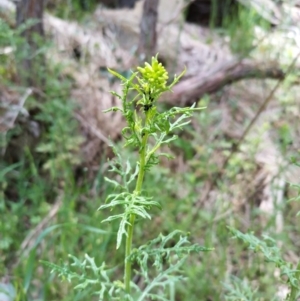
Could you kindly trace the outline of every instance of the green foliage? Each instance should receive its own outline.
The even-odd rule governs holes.
[[[206,188],[205,184],[218,172],[221,161],[231,150],[234,140],[224,136],[222,112],[223,106],[207,96],[199,101],[198,107],[209,106],[209,110],[201,110],[193,117],[193,124],[183,124],[191,119],[188,110],[176,107],[161,113],[162,107],[152,99],[156,90],[157,97],[168,88],[168,79],[162,68],[155,62],[135,71],[136,76],[128,90],[126,106],[112,109],[121,112],[129,123],[123,132],[127,149],[114,144],[115,156],[111,163],[112,178],[103,177],[107,166],[105,153],[99,166],[83,168],[78,152],[82,139],[78,133],[77,124],[72,115],[76,107],[70,99],[71,81],[64,76],[63,66],[58,66],[50,60],[46,75],[47,83],[40,100],[33,95],[26,102],[26,109],[39,113],[33,117],[41,126],[42,134],[36,146],[32,147],[25,142],[24,149],[16,145],[15,149],[20,151],[19,161],[0,162],[0,276],[12,275],[11,282],[16,291],[16,300],[30,300],[35,301],[58,300],[64,301],[125,299],[126,287],[123,277],[123,267],[130,262],[132,275],[129,279],[131,292],[127,300],[187,300],[191,301],[208,300],[279,300],[278,293],[279,284],[291,288],[288,278],[297,278],[298,267],[289,263],[289,254],[293,252],[298,255],[299,246],[298,223],[294,216],[299,210],[299,203],[289,203],[283,208],[278,208],[284,216],[284,229],[282,233],[272,233],[275,219],[271,213],[264,230],[276,239],[251,239],[253,248],[259,245],[257,253],[246,251],[244,245],[231,240],[226,225],[233,224],[244,233],[250,225],[252,231],[259,233],[262,227],[257,215],[256,198],[249,199],[247,190],[240,193],[247,201],[241,205],[236,195],[240,178],[246,175],[252,178],[257,165],[253,160],[261,138],[246,139],[242,146],[242,152],[233,156],[212,192],[216,197],[212,203],[210,197],[200,202]],[[20,34],[27,26],[13,30],[1,18],[0,23],[0,78],[2,83],[15,86],[16,64],[28,55],[26,43]],[[297,78],[296,74],[289,77],[289,86],[282,88],[280,99],[281,110],[279,127],[271,127],[285,158],[290,157],[288,150],[295,152],[297,132],[291,117],[299,118],[297,96],[286,92],[291,90]],[[84,15],[80,7],[76,8],[75,1],[60,1],[62,11],[54,13],[73,18]],[[231,41],[237,52],[247,50],[253,42],[247,40],[243,45],[242,34],[235,36],[234,31],[240,28],[232,28]],[[137,178],[140,172],[140,155],[144,151],[149,161],[143,166],[146,174],[140,193],[135,193]],[[265,253],[281,262],[282,276],[279,280],[274,274],[275,261],[268,265],[265,260]],[[8,140],[24,133],[25,129],[21,123],[7,133]],[[127,253],[123,248],[130,235],[129,227],[134,224],[132,251]],[[251,23],[256,17],[245,12],[242,22],[250,24],[245,33],[254,31]],[[171,168],[162,156],[170,158],[175,155],[184,169],[172,163]],[[128,74],[117,75],[123,82],[124,90],[132,73]],[[100,228],[99,221],[107,220],[112,216],[120,216],[102,225],[106,231]],[[211,250],[200,245],[215,246],[215,250],[208,255],[202,252]],[[67,281],[62,282],[52,273],[48,273],[48,267]],[[151,91],[148,83],[153,76],[156,89]],[[143,148],[143,139],[148,134],[148,146]],[[173,146],[171,155],[166,150],[171,141]],[[130,222],[130,212],[135,214],[134,223]],[[147,113],[152,122],[145,126]],[[39,263],[40,257],[47,261],[44,266]],[[180,133],[178,125],[185,126],[185,131]],[[58,203],[59,210],[51,216]],[[299,185],[292,185],[296,190],[300,191]],[[234,106],[238,100],[230,99]],[[298,164],[297,156],[291,160]],[[47,44],[40,52],[49,49]],[[198,256],[186,256],[191,252]],[[235,40],[242,42],[236,47]],[[300,200],[297,194],[293,200]],[[160,159],[163,164],[156,165]],[[68,258],[68,254],[77,254]]]
[[[186,254],[193,252],[209,251],[213,249],[200,247],[198,244],[190,245],[187,236],[180,236],[179,240],[173,247],[167,247],[168,244],[173,242],[175,237],[183,233],[175,230],[167,236],[160,235],[159,237],[136,249],[133,249],[131,254],[128,260],[139,263],[141,270],[140,274],[144,279],[146,286],[142,289],[135,285],[133,287],[134,292],[131,294],[135,297],[127,296],[130,300],[135,300],[142,301],[149,297],[159,300],[169,300],[163,297],[162,293],[156,294],[157,289],[160,288],[164,291],[171,285],[180,280],[184,280],[183,276],[177,275],[186,259]],[[85,258],[83,261],[69,254],[72,263],[61,266],[44,261],[40,261],[49,267],[64,280],[78,282],[74,289],[79,290],[84,290],[88,289],[90,293],[99,296],[99,300],[120,300],[120,295],[123,295],[124,285],[121,281],[114,281],[110,280],[113,269],[109,269],[104,262],[99,266],[97,266],[94,259],[85,254]],[[158,272],[151,280],[149,276],[149,268],[151,262]],[[167,269],[164,269],[166,260],[169,265]]]
[[[51,0],[48,4],[48,8],[52,11],[59,17],[65,19],[70,19],[77,20],[81,19],[88,13],[92,12],[95,8],[99,1],[95,0],[70,0],[66,1],[58,0]]]
[[[223,284],[225,289],[227,293],[226,292],[225,300],[230,301],[234,301],[238,300],[245,301],[258,301],[260,300],[258,296],[257,295],[256,290],[253,290],[249,284],[247,280],[240,280],[240,279],[236,277],[232,277],[229,281]]]
[[[257,35],[256,31],[258,27],[266,31],[271,27],[266,20],[262,18],[256,10],[250,6],[246,7],[242,5],[238,5],[238,8],[236,14],[230,15],[230,14],[225,18],[223,26],[230,39],[229,45],[233,53],[238,54],[242,56],[248,56],[251,51],[255,46]]]
[[[162,145],[170,143],[178,137],[172,133],[190,123],[189,119],[193,112],[201,109],[194,106],[190,108],[179,108],[175,107],[163,113],[159,113],[156,106],[157,100],[163,92],[169,91],[182,75],[175,77],[171,84],[167,86],[168,73],[159,61],[153,56],[151,64],[146,63],[144,68],[138,67],[136,72],[128,79],[112,70],[108,70],[123,82],[123,95],[112,93],[122,101],[122,108],[114,107],[106,111],[121,111],[128,124],[122,131],[126,146],[135,147],[139,152],[139,157],[134,168],[128,159],[124,164],[121,156],[114,147],[116,158],[111,165],[111,171],[115,172],[120,178],[122,183],[106,177],[106,181],[113,185],[117,192],[109,194],[106,200],[106,204],[100,206],[99,210],[121,208],[123,212],[111,215],[101,222],[112,222],[120,219],[119,227],[117,235],[117,250],[122,244],[122,237],[126,236],[126,242],[124,262],[124,282],[118,280],[114,282],[102,282],[101,277],[106,277],[104,270],[104,264],[99,268],[95,266],[93,259],[86,255],[85,261],[81,262],[73,257],[74,265],[83,269],[90,268],[94,271],[95,280],[87,278],[84,273],[75,274],[66,268],[61,268],[55,265],[50,264],[53,270],[69,280],[76,278],[84,281],[75,287],[83,289],[90,284],[101,283],[101,290],[97,294],[100,300],[104,300],[105,296],[109,296],[111,300],[118,299],[143,301],[147,298],[159,300],[169,300],[166,291],[166,287],[172,287],[176,281],[182,280],[180,269],[187,254],[195,252],[209,251],[213,249],[190,244],[186,236],[180,236],[178,241],[171,246],[167,246],[182,232],[175,231],[166,236],[162,235],[146,244],[132,250],[132,243],[134,236],[134,224],[137,218],[142,219],[151,219],[150,208],[155,207],[160,208],[160,203],[154,200],[151,191],[146,192],[143,188],[144,176],[153,166],[158,165],[160,156],[170,157],[167,153],[157,153]],[[136,262],[140,267],[140,272],[135,272],[144,279],[146,287],[142,289],[132,283],[132,266]],[[150,262],[156,267],[158,274],[150,279]],[[130,187],[135,181],[135,189]],[[129,96],[129,92],[137,93]],[[86,266],[87,261],[90,265]]]
[[[156,238],[150,241],[145,245],[140,246],[138,249],[133,249],[133,250],[129,257],[129,260],[138,262],[141,268],[141,272],[147,283],[149,283],[148,270],[149,262],[153,262],[153,264],[159,272],[163,271],[165,261],[171,262],[175,255],[180,258],[184,258],[188,254],[192,252],[202,252],[214,250],[211,248],[202,247],[197,244],[191,245],[188,240],[188,236],[181,231],[176,230],[165,236],[161,234]],[[176,236],[180,235],[179,240],[175,243]],[[174,244],[172,247],[167,247],[170,242]]]
[[[16,205],[10,209],[12,209],[12,213],[9,220],[6,220],[6,218],[1,218],[0,223],[0,230],[2,234],[1,236],[0,249],[0,256],[2,264],[5,261],[6,257],[4,252],[10,248],[13,243],[13,238],[16,234],[14,231],[18,222],[17,214],[14,213],[19,211]],[[20,164],[17,163],[6,167],[1,164],[0,179],[1,190],[0,191],[0,212],[1,216],[5,217],[7,212],[9,212],[9,208],[5,201],[5,197],[4,192],[8,184],[6,178],[8,174],[16,169]],[[4,267],[0,265],[0,268],[3,269]]]
[[[71,134],[76,131],[77,123],[72,117],[72,113],[74,109],[74,106],[71,101],[64,101],[61,97],[57,96],[52,99],[50,99],[41,107],[42,111],[36,118],[46,124],[48,129],[42,142],[37,146],[36,151],[43,154],[48,158],[43,165],[43,168],[51,173],[52,177],[58,175],[62,175],[62,172],[72,166],[76,166],[80,163],[79,148],[84,140],[81,136]]]
[[[294,197],[290,199],[290,202],[294,201],[299,202],[300,200],[300,184],[290,184],[290,185],[292,189],[297,191],[297,195]],[[300,156],[295,157],[294,155],[292,158],[291,156],[291,163],[299,167],[300,167],[299,159],[298,157]],[[300,214],[300,210],[297,214],[298,217]]]
[[[24,23],[15,29],[11,28],[4,20],[0,19],[0,78],[2,82],[8,85],[15,81],[24,77],[28,77],[28,70],[20,67],[20,63],[25,59],[36,63],[31,66],[31,72],[37,72],[39,79],[44,78],[45,72],[42,61],[45,53],[50,45],[43,39],[37,35],[33,35],[31,42],[27,41],[23,34],[25,30],[33,26],[37,21],[33,19],[29,19]],[[32,44],[35,44],[39,46],[33,50]]]
[[[115,283],[111,282],[108,276],[108,271],[106,268],[105,263],[98,267],[95,262],[94,258],[92,258],[85,254],[85,258],[83,262],[74,256],[70,255],[69,256],[72,261],[70,265],[68,264],[63,265],[62,267],[45,261],[40,261],[52,269],[52,271],[57,273],[59,277],[66,280],[70,282],[76,279],[79,283],[73,288],[75,289],[82,290],[88,288],[90,289],[90,286],[96,286],[96,289],[90,293],[99,295],[99,300],[106,300],[107,296],[112,300],[119,300],[114,297],[119,293],[120,289]],[[71,270],[76,268],[76,273]],[[100,286],[98,292],[97,289],[97,285]]]
[[[245,234],[232,227],[229,227],[230,232],[238,239],[248,246],[249,249],[260,255],[262,255],[266,263],[273,263],[280,272],[280,276],[283,282],[287,284],[289,291],[284,300],[291,301],[297,300],[300,296],[300,260],[297,265],[286,260],[283,255],[283,251],[278,246],[278,241],[267,235],[262,235],[261,239],[256,236],[252,233],[247,233]],[[256,290],[254,292],[246,281],[242,281],[237,278],[235,278],[232,283],[223,284],[227,291],[226,300],[236,300],[237,297],[240,300],[261,300],[257,297]],[[298,201],[300,197],[291,198],[290,201]],[[292,162],[297,166],[297,159],[293,157]],[[291,185],[298,190],[298,194],[299,196],[299,185]],[[275,297],[274,300],[278,300]]]
[[[6,81],[4,82],[10,81],[14,77],[16,72],[15,59],[19,60],[18,59],[23,55],[15,50],[20,49],[20,46],[24,45],[25,41],[21,36],[22,31],[28,26],[32,23],[25,25],[20,27],[16,30],[11,29],[9,25],[2,19],[0,19],[0,77],[1,81]],[[15,53],[17,55],[11,55]]]
[[[297,299],[300,295],[300,263],[295,267],[290,263],[283,259],[280,250],[277,246],[277,242],[273,239],[266,235],[263,235],[262,239],[257,238],[256,236],[251,233],[244,234],[241,232],[233,228],[229,228],[232,233],[234,234],[234,238],[237,238],[241,240],[246,244],[247,244],[249,249],[257,253],[262,253],[266,262],[275,264],[275,267],[279,268],[282,277],[284,277],[287,279],[287,283],[290,289],[290,292],[287,296],[285,300],[289,301],[293,301]]]
[[[11,275],[17,292],[15,300],[34,300],[40,294],[40,285],[36,282],[38,278],[43,279],[43,293],[46,299],[52,298],[48,286],[51,280],[47,275],[38,276],[39,272],[38,257],[43,255],[44,245],[49,251],[54,241],[60,247],[55,251],[58,255],[62,248],[80,249],[74,229],[64,230],[68,227],[48,227],[49,219],[49,212],[60,202],[61,214],[57,219],[58,223],[62,222],[70,225],[76,221],[80,228],[79,232],[84,234],[89,240],[87,233],[93,233],[95,229],[90,221],[90,227],[82,227],[84,220],[75,215],[74,208],[75,199],[80,195],[82,189],[87,189],[84,183],[78,188],[74,186],[73,166],[79,162],[78,147],[82,140],[77,134],[77,123],[72,116],[75,107],[70,98],[70,81],[63,77],[62,67],[49,62],[49,67],[46,74],[41,66],[37,68],[38,73],[42,72],[46,78],[46,85],[43,92],[33,93],[26,101],[23,111],[31,113],[21,117],[21,122],[16,122],[15,127],[6,133],[6,152],[4,157],[0,153],[0,230],[1,234],[0,245],[0,277]],[[4,88],[22,92],[24,88],[16,86],[16,72],[18,65],[22,59],[39,55],[49,48],[49,44],[44,42],[43,46],[29,56],[26,40],[20,35],[26,28],[35,23],[31,21],[16,29],[12,29],[1,18],[0,23],[0,51],[5,52],[0,54],[0,78]],[[35,143],[31,144],[27,142],[26,127],[27,122],[34,122],[37,126],[40,136]],[[17,156],[11,157],[9,153],[11,149],[17,151]],[[56,198],[60,201],[53,205]],[[101,230],[97,228],[97,234]],[[100,244],[95,241],[94,245]]]

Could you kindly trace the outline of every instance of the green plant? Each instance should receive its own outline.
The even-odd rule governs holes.
[[[2,83],[11,82],[14,77],[15,79],[16,73],[16,63],[29,54],[24,52],[25,39],[21,35],[24,30],[34,23],[33,21],[29,21],[24,24],[16,29],[12,29],[7,22],[0,18],[0,78]],[[22,49],[22,51],[17,51],[17,49]]]
[[[245,234],[232,227],[228,227],[230,231],[234,236],[236,238],[242,241],[247,245],[249,249],[262,255],[266,263],[273,263],[280,272],[281,279],[285,282],[289,292],[287,294],[284,300],[287,301],[296,301],[300,296],[300,260],[296,263],[289,262],[282,254],[282,250],[278,246],[278,241],[267,235],[263,234],[261,239],[257,237],[252,233],[247,233]],[[256,296],[256,291],[253,291],[246,281],[242,281],[235,277],[232,284],[224,284],[225,287],[228,292],[227,295],[226,300],[237,300],[233,298],[239,297],[240,300],[259,300]],[[300,190],[298,185],[293,184],[292,187],[298,190],[298,195],[289,201],[299,201]],[[291,161],[295,166],[300,166],[296,157],[292,157]],[[298,211],[297,215],[299,215]]]
[[[3,277],[9,278],[16,290],[16,300],[36,300],[38,294],[43,290],[43,300],[53,299],[54,292],[49,289],[49,282],[53,283],[48,275],[39,275],[38,260],[40,256],[45,257],[41,244],[47,244],[46,250],[55,242],[60,247],[55,250],[56,254],[64,254],[76,250],[80,251],[78,244],[79,237],[84,236],[85,241],[89,240],[89,233],[98,229],[93,228],[91,218],[89,220],[89,227],[85,227],[83,218],[74,210],[75,202],[79,197],[84,189],[88,189],[83,181],[75,187],[74,182],[74,165],[79,162],[78,149],[81,139],[77,136],[78,130],[76,121],[72,116],[75,108],[70,99],[71,80],[63,76],[62,65],[51,62],[45,73],[42,66],[37,66],[37,72],[45,74],[46,82],[43,91],[38,89],[27,98],[12,128],[8,127],[2,134],[4,151],[0,150],[0,231],[1,235],[0,244],[0,285]],[[36,52],[28,53],[28,44],[23,36],[23,31],[35,22],[31,20],[17,29],[12,28],[0,18],[0,70],[1,92],[13,92],[21,98],[25,87],[20,87],[16,81],[18,66],[23,59],[35,57],[50,48],[45,42]],[[55,205],[59,205],[60,211],[55,217],[58,225],[47,227],[47,215]],[[8,109],[15,111],[16,103],[13,98],[8,98],[1,96],[4,102],[0,104],[0,111]],[[75,222],[79,226],[68,231],[64,229]],[[25,76],[33,70],[24,68]],[[37,282],[38,278],[43,282],[42,286]],[[59,294],[55,299],[63,300]],[[69,300],[74,300],[72,295]]]
[[[229,45],[232,52],[237,54],[241,56],[248,56],[255,45],[256,41],[257,33],[256,34],[257,27],[266,32],[268,31],[270,26],[266,20],[264,20],[254,7],[249,6],[248,8],[243,5],[238,5],[235,14],[228,14],[224,19],[223,25],[227,34],[230,39]]]
[[[88,13],[92,12],[96,7],[99,2],[100,1],[94,0],[69,0],[65,1],[59,0],[54,0],[56,1],[51,1],[47,6],[50,11],[52,11],[59,17],[65,19],[69,19],[80,20]]]
[[[72,260],[71,267],[67,264],[62,267],[50,263],[46,263],[61,276],[69,280],[77,279],[79,283],[75,288],[84,289],[91,285],[95,285],[95,290],[99,296],[99,300],[136,300],[141,301],[147,298],[159,300],[175,300],[174,282],[184,279],[180,273],[182,265],[189,253],[207,251],[212,249],[193,244],[188,241],[188,235],[176,230],[165,236],[161,234],[156,238],[141,246],[133,248],[134,229],[137,222],[144,219],[151,219],[150,208],[161,208],[160,202],[154,200],[151,191],[144,191],[143,186],[145,175],[152,167],[158,164],[161,156],[171,158],[170,154],[158,150],[178,137],[173,133],[189,123],[192,113],[201,109],[194,106],[187,108],[174,107],[163,113],[158,112],[157,101],[162,93],[170,90],[183,74],[176,76],[171,84],[167,85],[168,73],[159,61],[153,56],[151,64],[146,63],[144,68],[138,67],[137,72],[133,72],[130,78],[126,78],[112,70],[108,70],[123,82],[123,95],[111,92],[122,101],[122,108],[114,107],[106,111],[120,111],[127,121],[127,125],[122,131],[126,146],[130,146],[138,150],[138,159],[133,168],[129,160],[125,161],[114,146],[115,158],[111,164],[111,170],[117,174],[120,180],[104,178],[115,187],[115,192],[107,196],[106,204],[100,206],[99,210],[111,209],[117,212],[107,218],[102,222],[113,222],[120,219],[118,228],[116,248],[119,249],[122,244],[124,235],[126,239],[124,261],[124,280],[110,281],[111,270],[103,263],[98,267],[94,259],[87,255],[83,262],[70,254]],[[132,281],[133,267],[140,269],[134,271],[135,275],[143,279],[139,286]],[[156,268],[156,273],[151,269],[151,265]],[[72,267],[78,270],[73,272]]]
[[[256,290],[253,290],[249,284],[247,280],[240,280],[239,278],[235,277],[231,277],[230,281],[227,282],[223,284],[226,291],[228,291],[227,295],[225,296],[225,300],[232,301],[240,300],[247,301],[259,301],[259,299],[256,295]]]
[[[280,271],[281,277],[285,278],[287,284],[289,288],[289,292],[285,300],[288,301],[296,301],[300,294],[300,261],[295,268],[293,264],[285,260],[281,254],[281,250],[277,247],[277,241],[266,235],[263,235],[262,239],[257,238],[256,236],[251,233],[247,233],[245,234],[233,228],[229,228],[232,233],[234,234],[234,238],[238,238],[248,245],[248,248],[256,253],[261,253],[263,256],[266,262],[273,263]],[[243,294],[247,295],[251,293],[244,290]],[[240,299],[243,300],[254,300],[251,298],[249,299]],[[233,299],[228,298],[229,301]],[[232,294],[232,291],[229,292]]]

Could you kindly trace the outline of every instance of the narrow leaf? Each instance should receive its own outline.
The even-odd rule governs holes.
[[[110,73],[120,79],[124,82],[128,81],[127,80],[127,78],[126,78],[117,72],[109,68],[107,68]]]

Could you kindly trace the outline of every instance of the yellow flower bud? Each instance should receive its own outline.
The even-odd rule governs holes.
[[[161,63],[158,62],[157,57],[156,55],[156,57],[152,57],[151,64],[150,66],[150,64],[146,62],[144,68],[140,67],[137,68],[141,75],[141,79],[140,80],[146,84],[151,86],[151,90],[155,92],[155,93],[160,92],[165,89],[166,89],[166,86],[168,78],[168,73]],[[147,90],[145,85],[143,85],[144,90],[146,93],[149,92],[149,87]]]

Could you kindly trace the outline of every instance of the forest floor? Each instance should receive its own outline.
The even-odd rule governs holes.
[[[238,28],[233,36],[218,30],[185,23],[181,13],[185,1],[175,1],[174,10],[168,10],[168,1],[160,1],[157,51],[171,74],[179,74],[186,66],[187,72],[182,81],[186,94],[174,86],[174,95],[160,101],[160,109],[172,106],[185,106],[194,103],[207,108],[193,116],[192,122],[169,150],[177,157],[174,161],[163,160],[161,165],[147,175],[146,187],[163,204],[163,211],[156,216],[150,225],[145,222],[140,222],[134,244],[177,228],[192,235],[190,241],[214,248],[212,252],[196,257],[191,256],[183,268],[189,280],[178,285],[178,300],[284,300],[288,287],[275,265],[265,263],[263,255],[253,253],[241,242],[233,239],[228,227],[233,226],[243,232],[252,232],[261,237],[265,235],[272,237],[285,260],[295,267],[299,260],[300,240],[299,203],[288,201],[298,195],[298,188],[290,184],[299,184],[300,170],[298,166],[300,143],[300,111],[299,88],[297,83],[299,63],[283,78],[243,78],[197,96],[187,92],[199,89],[221,74],[230,71],[237,60],[247,68],[287,70],[296,56],[299,46],[284,33],[274,30],[264,31],[253,26],[253,43],[260,41],[256,47],[244,57],[233,48],[242,45],[247,33],[242,36]],[[1,89],[1,129],[7,140],[2,158],[0,176],[0,215],[0,275],[13,284],[19,300],[60,300],[64,301],[87,300],[88,291],[74,291],[71,284],[63,283],[38,261],[45,260],[55,263],[66,262],[69,254],[75,254],[79,259],[87,253],[99,263],[105,261],[117,266],[114,276],[118,279],[122,271],[118,264],[123,254],[116,253],[115,244],[116,224],[100,224],[106,215],[98,209],[112,189],[103,179],[108,176],[107,160],[113,156],[110,146],[112,140],[122,151],[126,160],[134,160],[136,152],[122,147],[121,130],[124,125],[123,117],[116,112],[104,114],[103,110],[120,105],[119,100],[110,94],[111,90],[120,92],[122,87],[107,71],[107,66],[127,76],[139,65],[135,53],[139,39],[139,25],[143,3],[138,3],[134,9],[112,10],[99,7],[80,21],[59,18],[52,13],[46,13],[44,21],[46,33],[51,45],[44,50],[48,63],[47,86],[43,93],[41,105],[31,88],[18,86],[14,80],[15,66],[19,56],[3,52],[18,43],[18,36],[13,29],[5,29],[0,40],[0,54],[3,58],[3,68],[0,67]],[[253,291],[252,299],[236,299],[229,294],[236,290]],[[36,131],[44,133],[34,140]],[[11,112],[18,106],[18,115]]]

